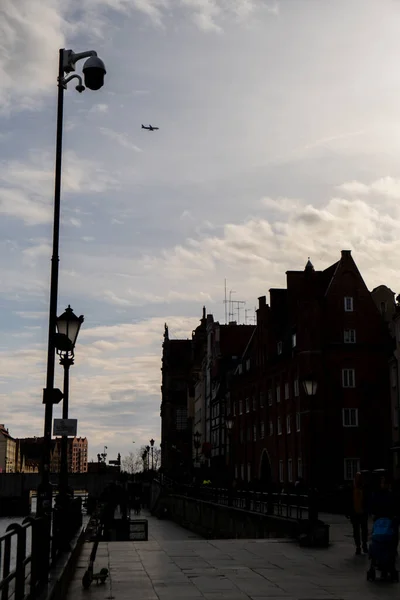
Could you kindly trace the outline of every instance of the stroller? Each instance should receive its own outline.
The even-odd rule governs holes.
[[[392,519],[386,518],[379,518],[374,523],[372,532],[371,541],[369,548],[369,557],[371,561],[369,570],[367,572],[367,581],[375,581],[376,577],[376,570],[381,571],[381,579],[386,580],[389,575],[392,582],[399,582],[399,574],[395,567],[396,559],[396,553],[394,525]]]

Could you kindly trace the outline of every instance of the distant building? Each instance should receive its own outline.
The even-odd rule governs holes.
[[[44,441],[44,437],[33,437],[31,438],[22,438],[16,440],[17,448],[16,452],[17,456],[18,471],[25,473],[32,473],[39,472],[43,455]],[[88,456],[88,443],[87,438],[68,438],[68,471],[71,473],[83,473],[87,472]],[[57,473],[60,471],[61,457],[61,438],[53,438],[51,441],[51,453],[50,472]]]
[[[9,430],[5,428],[5,424],[0,424],[0,473],[12,473],[17,471],[16,454],[16,440],[9,434]]]
[[[87,438],[73,437],[75,438],[68,438],[68,472],[73,473],[84,473],[88,472],[88,443]],[[55,438],[53,441],[53,450],[51,458],[51,472],[60,472],[61,460],[61,442],[62,438]]]

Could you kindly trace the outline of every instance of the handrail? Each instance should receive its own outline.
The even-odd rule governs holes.
[[[264,514],[274,515],[290,519],[295,519],[300,520],[313,518],[314,519],[318,517],[318,512],[312,497],[308,495],[295,493],[266,492],[251,490],[213,488],[201,485],[179,484],[164,476],[159,482],[171,491],[170,492],[222,505]]]
[[[20,600],[33,599],[44,583],[48,582],[48,569],[53,567],[57,560],[59,553],[67,549],[67,546],[82,523],[81,500],[77,497],[63,510],[59,507],[53,510],[53,532],[51,528],[51,515],[39,517],[27,516],[21,524],[13,523],[8,526],[5,534],[0,537],[0,600],[9,600],[12,596],[14,600]],[[12,546],[16,542],[16,555],[12,558]],[[30,548],[27,548],[27,541],[30,534]]]

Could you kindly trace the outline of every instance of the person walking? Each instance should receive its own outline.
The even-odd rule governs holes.
[[[368,552],[368,509],[369,501],[368,496],[361,473],[357,472],[355,476],[353,486],[349,513],[348,516],[349,517],[353,527],[353,536],[356,547],[356,555],[361,555],[361,549],[366,555]]]

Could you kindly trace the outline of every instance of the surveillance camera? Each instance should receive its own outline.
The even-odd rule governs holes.
[[[85,63],[82,69],[84,75],[85,83],[86,87],[92,90],[97,90],[101,88],[104,84],[104,76],[106,72],[105,66],[102,60],[96,56],[91,56]]]

